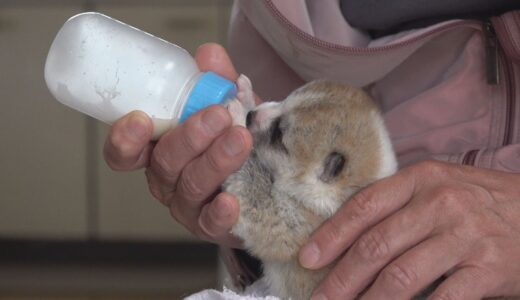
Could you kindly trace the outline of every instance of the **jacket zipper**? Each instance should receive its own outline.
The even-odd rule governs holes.
[[[502,81],[504,81],[506,96],[504,131],[502,141],[499,146],[505,146],[511,144],[513,140],[514,117],[516,106],[515,100],[516,94],[514,83],[515,81],[514,72],[511,67],[511,61],[510,61],[502,48],[493,25],[491,21],[488,20],[483,23],[483,30],[485,38],[486,62],[486,74],[488,83],[496,85]],[[478,148],[467,152],[463,157],[462,164],[467,165],[474,165],[479,151]],[[503,72],[503,80],[500,76],[500,66],[502,66]]]
[[[486,74],[488,84],[494,85],[498,84],[500,79],[499,74],[499,44],[497,36],[494,28],[490,20],[485,20],[482,26],[483,31],[485,40],[485,52]]]
[[[506,91],[506,115],[504,135],[502,145],[503,146],[509,145],[513,143],[514,116],[515,115],[516,105],[515,100],[516,94],[514,82],[515,81],[514,72],[511,65],[512,62],[510,61],[503,51],[501,51],[502,63],[504,67]]]

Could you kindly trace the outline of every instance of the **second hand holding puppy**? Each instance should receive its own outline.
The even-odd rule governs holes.
[[[520,202],[518,198],[520,191],[520,175],[516,174],[433,161],[424,161],[401,170],[394,175],[377,182],[358,193],[312,235],[311,241],[300,252],[300,261],[306,268],[319,269],[333,261],[338,263],[316,290],[314,299],[356,299],[362,294],[361,299],[408,299],[444,274],[447,278],[436,288],[428,299],[473,299],[520,294]]]

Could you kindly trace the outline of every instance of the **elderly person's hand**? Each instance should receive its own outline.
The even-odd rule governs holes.
[[[338,258],[337,264],[316,290],[313,299],[353,299],[360,294],[362,299],[409,299],[443,275],[447,278],[437,287],[429,299],[478,299],[495,296],[520,294],[520,175],[452,164],[428,161],[413,165],[360,191],[314,233],[307,245],[303,247],[299,258],[302,265],[308,268],[320,268]]]
[[[234,247],[240,247],[240,241],[228,233],[237,219],[239,211],[238,203],[234,197],[227,193],[219,193],[219,188],[224,179],[244,163],[252,147],[252,139],[246,128],[232,125],[231,117],[226,109],[220,106],[212,106],[195,114],[183,123],[164,134],[157,142],[152,142],[152,122],[144,113],[136,112],[128,114],[113,125],[105,143],[104,153],[106,162],[112,169],[124,171],[146,168],[146,174],[151,193],[170,209],[171,215],[193,233],[203,239]],[[211,70],[231,80],[236,80],[238,76],[224,48],[215,44],[205,44],[198,49],[195,58],[200,69],[204,71]]]

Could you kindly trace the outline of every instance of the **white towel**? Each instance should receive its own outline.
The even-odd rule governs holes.
[[[219,291],[212,289],[204,290],[195,294],[191,295],[183,300],[280,300],[280,298],[273,296],[267,295],[268,288],[267,285],[263,279],[261,279],[250,285],[252,286],[247,287],[245,291],[239,294],[225,287],[224,286],[223,291]]]

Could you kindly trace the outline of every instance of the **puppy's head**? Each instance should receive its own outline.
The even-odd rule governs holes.
[[[296,199],[306,208],[321,217],[329,217],[350,196],[359,189],[378,179],[389,175],[396,170],[396,162],[382,118],[377,108],[372,101],[362,90],[341,84],[325,81],[314,81],[293,92],[282,103],[269,102],[261,105],[247,115],[246,123],[254,138],[254,154],[269,170],[273,177],[273,189],[287,193],[291,198]]]

